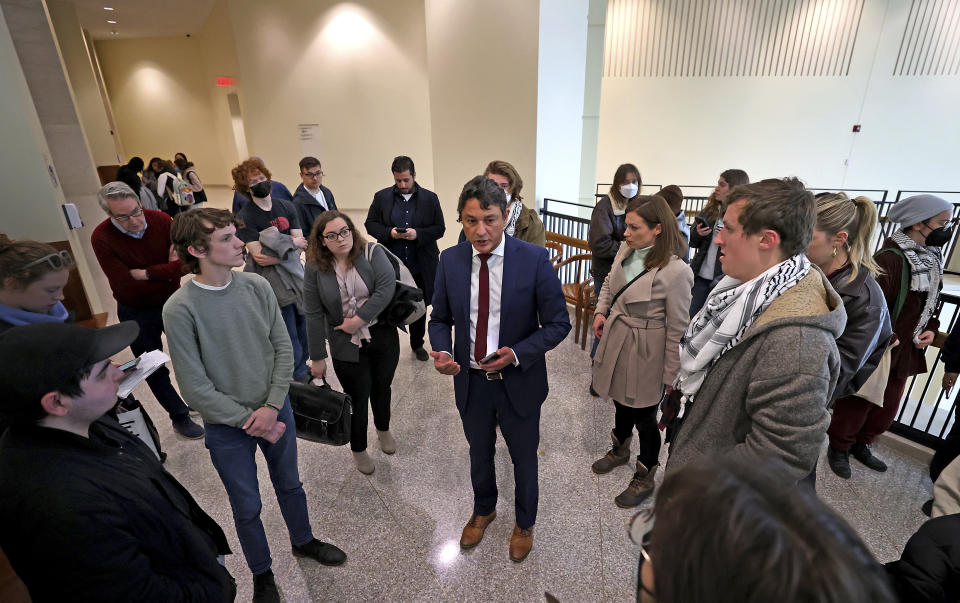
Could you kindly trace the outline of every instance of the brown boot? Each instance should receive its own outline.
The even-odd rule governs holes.
[[[509,555],[511,560],[518,563],[523,561],[527,556],[532,548],[533,542],[533,526],[527,529],[522,529],[515,523],[509,547]]]
[[[654,489],[654,481],[658,465],[654,465],[649,469],[637,459],[636,464],[636,471],[627,488],[615,498],[615,503],[622,508],[631,508],[637,506],[653,493]]]
[[[630,443],[632,439],[632,434],[622,442],[617,439],[613,431],[611,431],[612,446],[606,455],[592,464],[592,469],[594,473],[601,474],[606,474],[616,467],[628,463],[630,456]]]
[[[496,518],[496,510],[489,515],[481,516],[473,514],[468,522],[463,529],[462,535],[460,541],[460,545],[462,549],[469,549],[475,547],[482,539],[485,529]]]

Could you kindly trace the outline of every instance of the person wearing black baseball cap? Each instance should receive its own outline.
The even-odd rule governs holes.
[[[0,334],[0,417],[8,426],[0,442],[0,545],[34,600],[233,601],[236,585],[218,557],[230,553],[223,531],[197,504],[186,489],[163,469],[153,452],[105,413],[114,405],[122,373],[111,361],[111,356],[126,348],[139,335],[136,323],[129,321],[101,329],[54,322],[16,327]]]

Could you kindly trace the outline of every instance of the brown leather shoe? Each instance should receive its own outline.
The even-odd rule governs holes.
[[[483,516],[473,514],[468,522],[463,529],[462,535],[460,541],[460,545],[462,549],[471,549],[480,543],[484,534],[486,528],[496,517],[496,510],[490,514]]]
[[[527,556],[532,548],[533,542],[533,527],[526,529],[521,529],[516,523],[510,540],[509,553],[510,559],[515,562],[522,562]]]

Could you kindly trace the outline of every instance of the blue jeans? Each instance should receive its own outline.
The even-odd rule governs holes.
[[[260,516],[261,504],[255,455],[258,445],[266,460],[269,473],[292,544],[300,546],[313,540],[309,519],[305,493],[299,477],[297,459],[296,433],[293,415],[288,397],[278,418],[288,426],[278,443],[272,444],[263,439],[249,436],[242,429],[228,425],[205,422],[205,443],[229,497],[239,541],[250,570],[255,575],[270,569],[272,562],[268,544]]]
[[[282,316],[292,344],[294,355],[294,364],[293,379],[298,380],[305,378],[309,373],[306,361],[309,356],[306,323],[305,317],[300,313],[295,304],[289,304],[280,308]]]

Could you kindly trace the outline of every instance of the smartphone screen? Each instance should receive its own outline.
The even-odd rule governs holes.
[[[405,233],[407,230],[407,228],[395,228],[396,232],[399,233]]]
[[[124,374],[128,373],[132,371],[137,367],[140,358],[134,358],[134,359],[123,364],[118,367]]]

